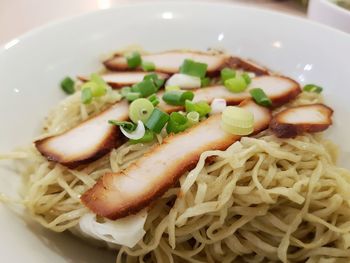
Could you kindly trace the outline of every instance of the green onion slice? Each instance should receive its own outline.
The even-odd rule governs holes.
[[[140,120],[145,123],[151,115],[154,109],[154,107],[151,101],[147,99],[143,98],[139,98],[141,99],[137,99],[132,102],[129,107],[129,118],[135,123],[136,123]]]
[[[155,64],[152,62],[142,61],[142,62],[141,66],[144,71],[154,71],[155,69]]]
[[[162,111],[157,108],[155,108],[152,113],[151,115],[145,124],[148,129],[158,134],[159,133],[160,133],[163,128],[168,121],[169,119],[169,115],[166,113]]]
[[[143,81],[136,84],[132,86],[131,90],[133,91],[131,92],[138,92],[140,93],[142,97],[147,97],[155,93],[158,89],[153,81],[148,79],[149,80],[143,80]]]
[[[127,63],[129,68],[133,69],[141,65],[141,60],[142,62],[141,56],[139,52],[132,52],[132,53],[126,56]]]
[[[235,93],[239,93],[244,91],[247,87],[247,84],[245,80],[242,76],[236,76],[236,77],[228,79],[224,82],[224,86],[230,91]]]
[[[131,87],[123,87],[120,91],[120,92],[123,98],[124,97],[125,98],[127,94],[131,92]]]
[[[158,105],[160,102],[156,94],[153,94],[147,98],[153,105],[154,107]]]
[[[304,86],[303,89],[304,91],[317,93],[321,93],[323,90],[323,88],[317,85],[313,84],[308,84]]]
[[[247,135],[253,132],[254,128],[254,114],[249,111],[245,109],[233,106],[230,106],[225,108],[222,114],[221,119],[222,117],[221,126],[226,132],[237,135]]]
[[[75,84],[73,79],[68,76],[66,77],[61,81],[60,85],[63,91],[67,94],[73,94],[75,92],[75,88],[74,86]]]
[[[185,105],[186,112],[190,112],[194,111],[199,113],[200,117],[201,117],[205,116],[211,112],[211,108],[209,104],[205,101],[195,102],[197,103],[191,102],[193,101],[186,100]]]
[[[126,131],[131,132],[135,130],[136,129],[136,125],[134,123],[126,121],[119,121],[113,120],[109,120],[108,123],[112,125],[123,127]]]
[[[233,69],[229,68],[225,67],[227,68],[223,68],[220,73],[221,79],[223,84],[224,82],[225,84],[225,81],[229,79],[234,78],[236,77],[236,73]]]
[[[189,123],[191,126],[197,124],[199,121],[200,116],[198,112],[194,111],[190,111],[192,112],[189,112],[186,116],[189,122]]]
[[[88,104],[92,102],[92,99],[93,97],[91,88],[87,87],[83,89],[82,88],[81,95],[81,100],[83,104]]]
[[[189,101],[193,100],[194,96],[194,93],[190,91],[184,91],[172,90],[174,91],[169,91],[165,92],[162,98],[167,104],[178,106],[183,106],[187,100]]]
[[[204,78],[205,77],[208,65],[204,63],[196,62],[192,60],[188,59],[185,59],[183,63],[180,67],[180,73],[198,77],[200,78]]]
[[[166,86],[165,89],[165,91],[169,91],[180,90],[180,87],[178,86]]]
[[[133,101],[139,98],[141,98],[141,93],[137,92],[130,92],[126,94],[125,98],[129,101]]]
[[[144,75],[144,80],[149,80],[153,81],[153,82],[158,89],[162,87],[165,81],[164,79],[159,79],[157,74],[156,73],[152,73],[150,74],[149,74],[145,76]]]
[[[203,77],[205,78],[201,78],[201,87],[205,87],[209,85],[211,81],[212,80],[208,77]]]
[[[170,116],[166,129],[168,134],[175,133],[175,134],[183,131],[190,127],[190,124],[186,116],[183,115],[177,112],[174,112],[170,114]]]
[[[250,92],[251,95],[257,104],[267,107],[271,106],[272,105],[272,101],[267,96],[264,91],[260,88],[253,88],[255,89],[251,89]]]
[[[147,143],[153,141],[155,136],[154,137],[154,133],[152,131],[146,130],[144,135],[141,139],[135,140],[130,139],[129,142],[132,144],[143,143]]]
[[[252,81],[251,78],[248,73],[245,72],[241,75],[242,77],[245,81],[248,86],[251,82]]]

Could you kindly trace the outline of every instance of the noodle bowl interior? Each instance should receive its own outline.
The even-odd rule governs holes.
[[[209,149],[201,152],[200,158],[157,198],[134,213],[114,219],[94,212],[89,205],[82,202],[82,196],[107,174],[128,173],[131,166],[154,152],[168,136],[164,129],[159,133],[155,133],[152,141],[135,143],[123,139],[122,143],[97,159],[74,167],[50,160],[33,145],[16,151],[19,159],[25,155],[26,159],[16,160],[22,163],[23,191],[23,204],[31,216],[44,227],[56,232],[69,231],[94,245],[103,246],[116,251],[116,262],[348,262],[350,258],[350,175],[349,171],[337,166],[337,148],[320,133],[305,132],[292,138],[279,138],[269,129],[241,137],[226,149]],[[106,95],[93,99],[91,103],[82,103],[83,83],[77,81],[74,93],[65,99],[49,113],[43,125],[43,133],[38,139],[61,134],[94,117],[123,99],[122,95],[111,98]],[[271,107],[272,116],[287,108],[324,103],[321,94],[304,90],[294,98],[280,107]],[[212,85],[221,85],[220,74],[221,67],[217,76],[210,76]],[[206,113],[196,125],[201,125],[212,116]],[[182,131],[169,136],[178,137],[189,131]],[[235,68],[237,75],[243,70]],[[221,53],[209,53],[214,56]],[[14,160],[17,154],[12,154]],[[275,75],[270,72],[266,75]]]

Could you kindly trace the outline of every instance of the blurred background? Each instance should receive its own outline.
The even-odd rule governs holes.
[[[32,29],[63,18],[77,15],[96,10],[110,8],[114,6],[129,4],[133,4],[139,2],[146,2],[149,0],[55,0],[0,0],[0,45],[4,45],[12,39]],[[251,6],[258,8],[268,9],[301,17],[307,18],[307,6],[308,0],[203,0],[188,0],[186,1],[205,2],[220,2]],[[309,17],[316,21],[320,21],[329,25],[340,28],[341,30],[350,32],[350,20],[343,22],[344,25],[339,27],[339,17],[341,15],[350,17],[350,11],[342,11],[346,8],[335,7],[336,9],[331,11],[335,14],[329,14],[327,10],[329,2],[337,1],[345,5],[349,4],[350,0],[310,0]],[[330,9],[334,9],[335,3],[332,4]],[[157,0],[163,2],[167,0]],[[344,9],[340,11],[336,8]],[[341,12],[339,14],[333,12]]]

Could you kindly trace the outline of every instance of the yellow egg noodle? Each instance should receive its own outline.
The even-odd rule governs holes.
[[[181,177],[180,183],[169,190],[148,209],[144,226],[144,234],[134,247],[109,245],[117,254],[116,262],[310,262],[347,262],[350,258],[350,172],[336,166],[336,149],[333,144],[318,135],[307,134],[293,139],[279,139],[266,131],[252,138],[243,138],[225,151],[208,151],[203,153],[196,167]],[[34,146],[5,155],[1,155],[0,159],[15,159],[22,164],[23,188],[23,203],[33,218],[45,227],[57,232],[68,230],[79,235],[79,220],[90,212],[80,201],[81,194],[94,185],[97,179],[107,172],[117,172],[147,152],[151,144],[132,144],[126,143],[106,156],[80,169],[72,170],[59,164],[50,163],[38,153]],[[70,128],[107,107],[109,101],[97,101],[88,106],[80,104],[80,91],[62,101],[59,106],[50,113],[44,124],[44,133],[41,137],[59,133]],[[322,101],[319,94],[303,92],[291,105],[297,105],[314,103]],[[213,162],[204,162],[208,157],[215,158]],[[106,220],[98,217],[97,221],[102,223]],[[329,261],[329,259],[338,259],[341,261]]]

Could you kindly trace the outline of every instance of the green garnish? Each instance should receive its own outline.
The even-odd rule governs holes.
[[[146,122],[151,115],[154,109],[152,102],[147,99],[144,98],[140,98],[135,100],[130,104],[129,109],[129,118],[135,123],[136,123],[140,120],[144,123]]]
[[[180,106],[184,105],[186,100],[187,100],[191,101],[194,97],[194,93],[189,91],[172,90],[174,91],[169,91],[165,92],[162,98],[166,103],[171,105]]]
[[[169,115],[166,113],[162,111],[157,108],[155,108],[147,121],[145,125],[148,129],[156,133],[160,133],[163,128],[168,121],[169,119]]]
[[[137,140],[134,140],[130,139],[129,141],[131,144],[144,143],[150,142],[154,140],[154,133],[152,131],[146,130],[145,135],[141,138]]]
[[[191,126],[198,123],[199,121],[200,115],[199,113],[195,111],[192,111],[190,112],[186,115],[188,119]]]
[[[139,98],[141,98],[141,93],[137,92],[130,92],[126,94],[125,98],[129,101],[133,101]]]
[[[157,74],[156,73],[152,73],[147,75],[145,75],[143,80],[151,80],[153,81],[155,85],[158,89],[162,87],[165,81],[164,79],[159,79]]]
[[[91,88],[87,87],[87,88],[82,89],[81,94],[81,100],[83,104],[87,104],[91,103],[93,97]]]
[[[196,62],[192,60],[188,59],[185,59],[183,63],[180,67],[180,73],[198,77],[200,78],[204,78],[205,77],[208,65],[204,63]]]
[[[267,107],[271,106],[272,104],[271,100],[267,96],[264,91],[260,88],[253,88],[255,89],[251,89],[250,92],[251,95],[256,102],[258,104]]]
[[[123,95],[121,96],[125,98],[127,95],[127,94],[131,92],[131,87],[124,87],[120,90],[120,94]]]
[[[113,120],[109,120],[108,123],[112,125],[119,126],[121,127],[128,132],[131,132],[135,130],[137,126],[137,125],[134,124],[134,123],[126,121],[119,121]]]
[[[222,83],[223,83],[227,80],[233,78],[235,78],[236,74],[236,72],[232,69],[225,67],[227,68],[223,68],[220,73]]]
[[[153,81],[149,79],[145,80],[144,80],[132,86],[131,91],[134,92],[138,92],[140,93],[142,97],[147,97],[155,93],[158,89]]]
[[[236,77],[225,80],[224,85],[228,90],[235,93],[239,93],[244,91],[247,87],[247,84],[245,80],[242,76],[236,76]]]
[[[165,89],[165,91],[169,91],[180,90],[180,87],[178,86],[166,86]]]
[[[155,69],[155,64],[152,62],[142,61],[142,62],[141,66],[144,71],[154,71]]]
[[[210,114],[211,109],[210,105],[207,102],[203,101],[197,102],[195,103],[191,101],[187,100],[185,103],[185,106],[186,112],[198,112],[200,116],[201,117],[206,116],[209,112]]]
[[[308,84],[304,86],[303,89],[305,91],[310,92],[321,93],[323,90],[323,88],[317,85],[313,84]]]
[[[147,98],[153,105],[154,107],[158,105],[160,102],[156,94],[153,94]]]
[[[141,56],[139,52],[132,52],[132,53],[126,56],[127,63],[129,68],[133,69],[139,66],[140,66],[142,61]]]
[[[242,77],[245,81],[248,86],[251,82],[251,78],[248,73],[245,72],[241,75]]]
[[[171,112],[169,119],[166,129],[168,134],[173,133],[177,133],[186,130],[189,126],[190,128],[190,124],[186,116],[183,115],[177,112],[173,112],[172,114]]]
[[[212,80],[208,77],[203,77],[205,78],[201,78],[201,87],[204,87],[209,85],[211,81]]]
[[[67,94],[73,94],[75,92],[75,88],[74,86],[75,84],[73,79],[68,76],[66,77],[61,81],[60,85],[63,91]]]

